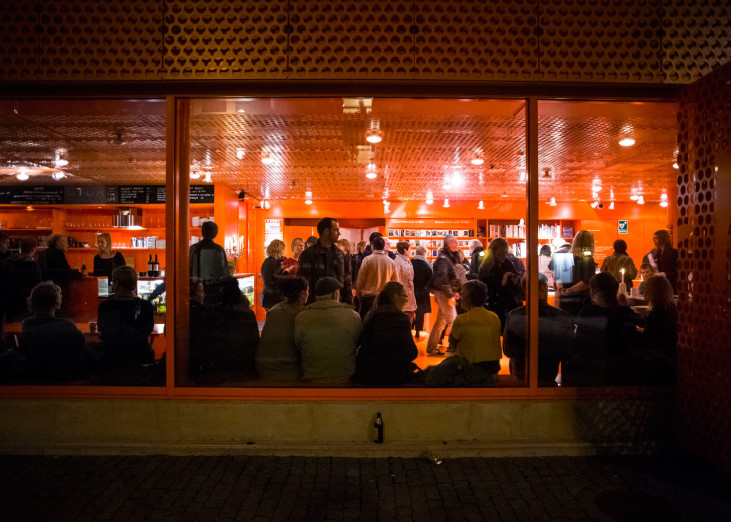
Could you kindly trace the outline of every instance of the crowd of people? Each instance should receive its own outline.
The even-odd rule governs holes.
[[[292,257],[284,257],[286,245],[278,239],[269,243],[261,270],[263,285],[260,303],[267,315],[260,335],[255,313],[230,272],[224,249],[214,242],[218,226],[208,221],[202,228],[203,239],[190,248],[190,302],[189,373],[193,382],[223,382],[234,377],[283,384],[341,385],[349,382],[385,386],[420,382],[437,386],[471,386],[496,384],[503,354],[510,359],[510,375],[523,382],[526,378],[527,340],[525,265],[513,255],[505,238],[494,238],[486,249],[478,239],[472,242],[470,259],[465,259],[454,236],[447,235],[436,259],[431,264],[422,245],[411,258],[409,241],[399,241],[393,253],[386,238],[376,231],[352,251],[349,241],[340,238],[338,219],[324,217],[317,225],[318,236],[291,241]],[[628,305],[628,292],[638,271],[624,241],[616,240],[613,253],[605,258],[599,270],[594,259],[594,237],[590,231],[580,230],[573,239],[553,252],[544,245],[539,254],[539,331],[538,378],[540,385],[594,385],[671,382],[677,341],[677,315],[674,298],[677,281],[677,255],[665,230],[654,233],[655,248],[644,257],[639,271],[644,281],[631,294],[643,296],[647,306],[641,317]],[[7,236],[0,236],[0,276],[8,292],[3,292],[2,306],[5,322],[24,321],[18,348],[26,377],[43,381],[64,381],[136,371],[156,366],[149,339],[153,328],[152,304],[136,296],[136,273],[132,267],[121,265],[108,237],[100,234],[93,273],[111,274],[113,297],[100,303],[98,317],[99,342],[89,344],[74,322],[61,318],[67,282],[81,275],[67,266],[63,237],[53,237],[37,262],[35,240],[21,240],[17,255],[7,256]],[[426,313],[436,312],[425,348],[435,364],[420,368],[414,363]],[[549,304],[549,291],[554,290],[554,304]],[[437,310],[430,310],[432,293]]]

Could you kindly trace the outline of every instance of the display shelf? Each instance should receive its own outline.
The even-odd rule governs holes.
[[[162,248],[150,248],[128,247],[114,247],[113,250],[126,251],[166,251]],[[70,251],[95,251],[98,250],[94,247],[70,247],[65,250]]]
[[[0,231],[9,232],[23,232],[44,231],[50,231],[53,229],[50,227],[42,227],[40,228],[0,228]]]

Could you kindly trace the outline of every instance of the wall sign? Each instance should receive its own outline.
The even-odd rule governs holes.
[[[63,186],[6,186],[0,188],[0,204],[18,204],[23,205],[46,204],[60,204],[64,202],[64,190]]]
[[[628,220],[618,220],[618,233],[621,234],[628,234]]]
[[[107,186],[97,185],[59,185],[57,186],[0,186],[0,204],[36,205],[81,204],[119,204],[123,205],[146,204],[164,204],[166,200],[166,185]],[[190,203],[214,203],[214,185],[190,185]]]

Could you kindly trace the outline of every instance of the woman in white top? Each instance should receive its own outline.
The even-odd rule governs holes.
[[[399,282],[403,285],[405,291],[407,296],[407,301],[401,311],[407,314],[412,322],[414,318],[416,309],[417,308],[414,289],[414,269],[408,254],[410,246],[409,241],[398,241],[397,246],[398,254],[394,261],[396,265]]]
[[[551,247],[546,244],[541,246],[539,254],[539,273],[546,276],[549,288],[554,288],[554,279],[553,270],[551,270],[549,266],[551,261]]]

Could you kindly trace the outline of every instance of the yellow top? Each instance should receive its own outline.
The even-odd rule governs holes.
[[[473,308],[464,314],[458,315],[453,324],[449,339],[450,349],[455,351],[455,355],[462,357],[472,364],[485,361],[493,361],[501,359],[502,354],[500,340],[501,325],[498,316],[494,313],[480,306]]]

